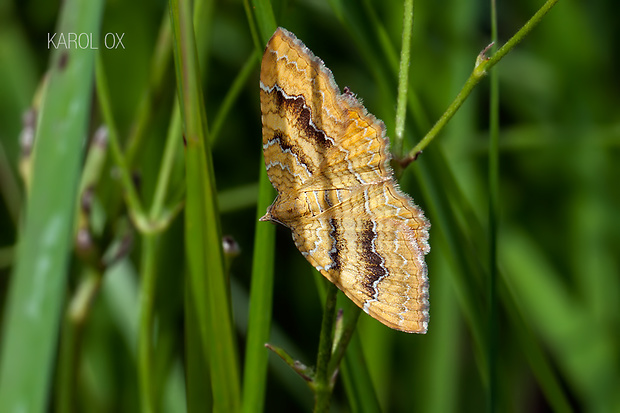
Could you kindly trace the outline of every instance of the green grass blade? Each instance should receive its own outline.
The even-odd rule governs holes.
[[[499,133],[500,127],[499,122],[499,81],[498,68],[494,67],[490,69],[490,83],[489,146],[488,182],[489,190],[489,213],[488,217],[489,233],[489,274],[487,278],[488,307],[487,346],[487,360],[489,371],[489,386],[487,392],[487,403],[489,411],[497,411],[497,362],[499,334],[498,323],[497,274],[498,276],[497,240],[499,220],[499,203],[500,199],[499,192]],[[491,0],[491,13],[492,41],[497,43],[497,25],[496,4],[495,0]],[[496,49],[496,45],[492,49],[492,54]]]
[[[155,371],[153,352],[153,321],[154,315],[156,279],[157,273],[155,259],[157,244],[157,235],[151,234],[146,234],[142,236],[141,266],[140,317],[140,326],[138,342],[138,373],[140,389],[140,394],[142,411],[150,412],[155,411],[155,405],[156,395],[154,389]]]
[[[252,0],[252,2],[254,13],[258,27],[259,34],[259,38],[262,42],[262,46],[264,47],[275,31],[277,26],[270,0]]]
[[[25,217],[25,225],[21,237],[14,269],[3,334],[0,377],[0,411],[7,412],[22,411],[35,412],[44,410],[47,402],[58,334],[59,323],[64,300],[64,291],[72,243],[75,203],[80,175],[80,169],[90,110],[95,50],[60,47],[52,52],[49,82],[41,110],[36,136],[32,186]],[[99,43],[97,35],[101,17],[103,1],[81,2],[68,0],[62,9],[58,33],[93,33],[93,42]]]
[[[410,54],[413,18],[413,0],[407,0],[404,4],[404,9],[403,30],[398,81],[398,93],[396,114],[395,127],[395,135],[393,141],[393,151],[398,157],[402,157],[402,146],[403,142],[405,125],[408,88],[409,74]]]
[[[173,31],[175,38],[173,45],[180,103],[186,143],[186,181],[187,191],[185,217],[185,241],[190,293],[194,295],[198,320],[200,324],[205,354],[211,368],[213,398],[215,411],[235,412],[240,408],[240,391],[237,355],[221,240],[213,164],[210,148],[206,144],[206,121],[193,27],[189,4],[172,0],[170,4]]]
[[[272,305],[274,274],[275,237],[275,226],[268,223],[256,222],[255,236],[250,301],[243,388],[243,412],[249,412],[256,411],[264,405],[268,356],[268,351],[264,345],[268,342],[272,315]],[[275,192],[268,179],[264,165],[261,161],[260,183],[257,213],[257,220],[262,216],[274,198]]]
[[[263,409],[266,388],[268,352],[264,345],[268,341],[271,323],[274,274],[275,236],[275,226],[268,223],[260,223],[257,220],[255,233],[249,313],[243,388],[243,412],[259,411]],[[255,13],[262,39],[264,45],[277,28],[269,0],[254,0]],[[275,192],[268,178],[263,159],[261,154],[260,168],[259,189],[256,220],[262,216],[275,197]],[[255,55],[260,59],[261,53]]]
[[[435,243],[437,254],[441,254],[441,258],[435,261],[435,274],[441,274],[433,279],[432,296],[433,301],[441,304],[435,306],[431,319],[433,323],[433,329],[424,339],[424,345],[421,349],[424,366],[420,367],[411,363],[411,367],[419,371],[427,371],[425,375],[416,374],[419,386],[414,399],[419,395],[420,403],[415,405],[420,411],[429,412],[444,412],[457,411],[459,392],[462,384],[458,381],[461,375],[460,353],[461,349],[459,342],[462,332],[463,323],[455,293],[452,281],[447,275],[458,270],[449,258],[449,254],[443,251],[439,251],[441,244]]]

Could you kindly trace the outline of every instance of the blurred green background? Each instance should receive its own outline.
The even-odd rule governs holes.
[[[400,178],[401,185],[425,211],[431,222],[429,265],[431,318],[427,336],[394,332],[362,313],[357,330],[372,383],[382,411],[479,411],[487,405],[490,386],[497,390],[495,404],[499,411],[620,411],[620,82],[618,78],[618,7],[615,1],[584,2],[561,0],[523,42],[497,65],[500,99],[500,147],[496,375],[489,377],[488,357],[492,341],[487,337],[489,257],[489,81],[484,79],[441,134]],[[86,212],[76,207],[75,226],[82,228],[84,218],[91,238],[86,249],[75,243],[69,254],[64,295],[57,296],[65,315],[87,295],[73,340],[64,335],[68,317],[40,341],[57,343],[45,400],[49,410],[61,410],[64,356],[73,360],[69,374],[75,411],[136,411],[140,404],[137,369],[140,269],[143,236],[132,226],[115,163],[105,148],[99,171],[92,183],[93,206]],[[255,228],[258,224],[256,206],[261,158],[261,133],[258,85],[259,64],[247,17],[253,5],[234,0],[206,2],[196,28],[208,126],[222,125],[211,144],[223,235],[233,238],[240,251],[227,260],[240,360],[243,364]],[[147,206],[153,199],[176,94],[173,54],[158,38],[162,25],[169,17],[166,1],[106,2],[99,33],[123,33],[123,49],[98,48],[107,77],[113,114],[125,153],[133,150],[130,168],[140,197]],[[0,314],[5,321],[18,240],[21,235],[28,194],[20,168],[28,172],[31,158],[19,144],[28,134],[26,111],[39,109],[41,84],[51,62],[47,34],[57,32],[60,1],[8,1],[0,3]],[[399,54],[403,19],[403,2],[373,0],[273,1],[276,23],[294,32],[332,71],[341,89],[348,86],[394,135],[397,77],[386,44]],[[477,54],[490,42],[490,3],[451,0],[445,2],[415,1],[410,90],[418,105],[409,108],[404,149],[411,149],[449,105],[471,72]],[[154,327],[153,380],[160,411],[185,410],[186,340],[184,308],[185,259],[183,213],[179,213],[159,236]],[[305,364],[314,364],[322,313],[314,271],[294,247],[288,229],[277,227],[271,341]],[[270,354],[264,411],[311,411],[312,395],[301,379],[275,355]],[[543,1],[508,1],[498,2],[499,44],[503,44],[535,13]],[[183,142],[178,139],[166,205],[177,205],[184,197]],[[93,84],[84,151],[87,157],[95,151],[90,142],[103,120]],[[331,411],[360,411],[338,380]],[[244,67],[248,68],[229,111],[221,112],[228,92]],[[56,170],[49,170],[49,182],[53,187]],[[1,341],[8,339],[4,321]],[[159,60],[154,53],[167,50]],[[46,202],[32,208],[45,210]]]

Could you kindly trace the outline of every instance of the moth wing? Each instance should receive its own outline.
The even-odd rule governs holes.
[[[407,332],[425,333],[428,325],[428,284],[427,269],[424,259],[424,243],[418,240],[427,227],[412,229],[407,220],[395,214],[380,216],[364,213],[364,202],[368,195],[368,191],[359,191],[348,200],[329,209],[312,219],[298,222],[291,227],[296,246],[311,264],[369,315],[391,328]]]

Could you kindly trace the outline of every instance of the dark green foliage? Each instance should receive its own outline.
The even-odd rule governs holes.
[[[215,404],[247,411],[310,411],[313,395],[301,378],[263,344],[268,342],[310,367],[317,361],[323,304],[310,266],[294,247],[288,230],[257,221],[274,196],[262,168],[258,74],[263,45],[278,24],[294,32],[332,71],[341,89],[348,86],[385,125],[392,142],[395,135],[398,75],[403,22],[402,2],[333,0],[326,2],[196,2],[194,11],[195,47],[182,38],[188,23],[175,29],[166,2],[107,2],[90,27],[73,29],[100,34],[97,52],[77,50],[99,56],[97,77],[88,67],[62,90],[43,83],[45,73],[61,58],[58,50],[48,50],[47,34],[61,31],[62,10],[38,0],[2,6],[0,34],[0,316],[0,411],[29,394],[36,398],[28,411],[205,411]],[[616,2],[587,3],[560,1],[506,57],[495,65],[499,102],[489,98],[492,82],[483,78],[449,123],[399,178],[403,190],[412,195],[431,221],[429,264],[431,318],[428,335],[410,335],[390,330],[362,313],[335,383],[330,411],[481,411],[489,406],[496,411],[620,411],[620,307],[620,130]],[[470,75],[477,56],[491,41],[490,5],[485,2],[450,1],[440,3],[415,1],[403,150],[406,154],[422,139],[449,106]],[[41,117],[37,127],[46,128],[45,115],[63,124],[57,113],[77,102],[84,130],[47,132],[56,144],[68,143],[84,167],[75,168],[51,151],[22,154],[18,142],[24,113],[33,107]],[[54,288],[45,290],[34,269],[21,287],[18,278],[42,256],[31,244],[44,235],[29,228],[33,221],[49,222],[57,211],[69,221],[52,241]],[[504,1],[497,8],[498,47],[502,45],[536,13],[542,2]],[[37,328],[24,317],[8,322],[30,299],[49,298],[48,329]],[[498,172],[489,167],[490,106],[499,113]],[[105,33],[123,33],[124,49],[105,49]],[[230,255],[216,242],[222,235],[233,237],[240,250]],[[495,205],[497,252],[493,257],[489,205]],[[9,397],[11,377],[24,377],[22,393]],[[104,123],[108,129],[106,147],[91,138]],[[40,171],[29,191],[19,171]],[[337,306],[354,318],[353,306],[338,292]],[[493,262],[497,262],[496,289],[488,288]],[[494,324],[489,334],[489,307],[496,299]],[[35,363],[7,361],[6,351]],[[20,337],[32,337],[22,348],[35,353],[19,354]],[[230,307],[234,331],[228,331],[225,318]],[[193,86],[178,94],[182,78]],[[82,228],[89,236],[86,242],[77,236]],[[211,376],[229,365],[234,371]],[[76,101],[71,86],[82,88]]]

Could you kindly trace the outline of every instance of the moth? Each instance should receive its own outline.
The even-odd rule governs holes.
[[[391,328],[409,333],[426,333],[429,319],[429,289],[425,256],[430,250],[428,242],[430,224],[423,212],[398,186],[389,163],[391,156],[383,122],[371,115],[348,89],[341,93],[330,70],[292,33],[279,27],[267,44],[262,60],[260,79],[260,93],[264,158],[269,179],[279,194],[261,220],[279,223],[289,228],[297,248],[310,263],[369,315]]]

